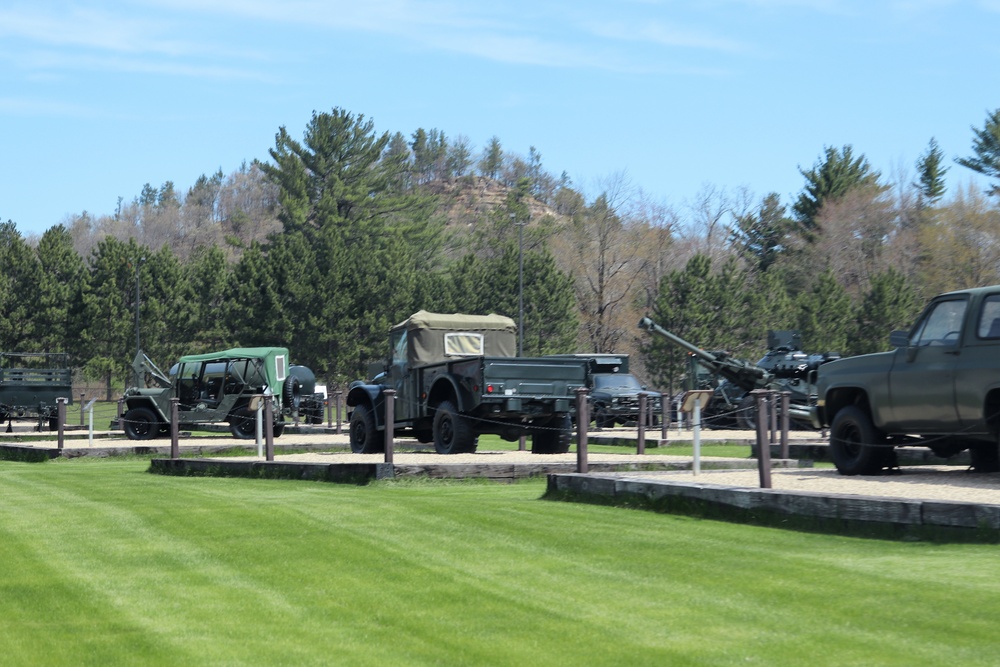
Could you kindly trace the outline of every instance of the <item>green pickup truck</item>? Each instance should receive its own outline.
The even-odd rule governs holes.
[[[932,299],[910,331],[893,331],[889,339],[894,351],[844,358],[818,367],[816,404],[810,411],[814,427],[830,429],[830,454],[839,472],[844,475],[875,474],[895,465],[895,446],[917,445],[930,448],[937,456],[950,457],[968,448],[974,471],[991,472],[1000,471],[1000,285],[944,293]]]
[[[395,390],[392,428],[395,435],[411,435],[424,444],[433,442],[438,454],[475,452],[480,434],[496,434],[511,442],[530,434],[533,453],[565,453],[569,449],[577,389],[586,385],[586,360],[548,357],[530,358],[515,357],[517,329],[512,318],[496,315],[439,314],[420,311],[389,330],[389,353],[380,373],[371,381],[353,381],[345,400],[350,412],[350,444],[354,453],[374,453],[384,449],[385,415],[385,391]]]

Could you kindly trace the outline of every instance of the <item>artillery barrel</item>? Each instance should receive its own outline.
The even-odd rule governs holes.
[[[685,349],[712,366],[713,370],[717,370],[723,363],[717,356],[710,353],[669,332],[658,325],[647,317],[643,317],[638,326],[648,331],[654,332],[666,338],[676,345]]]

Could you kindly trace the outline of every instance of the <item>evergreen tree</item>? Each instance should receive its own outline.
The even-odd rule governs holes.
[[[889,333],[893,330],[909,328],[919,313],[922,305],[914,288],[903,274],[892,267],[886,271],[872,277],[870,287],[858,307],[856,318],[857,332],[852,338],[850,347],[843,352],[853,354],[864,354],[887,350]]]
[[[493,135],[488,145],[484,150],[479,163],[479,169],[482,176],[493,180],[497,180],[501,174],[504,164],[504,156],[499,138]]]
[[[853,319],[854,314],[850,298],[832,271],[827,270],[818,276],[812,288],[798,299],[798,327],[803,341],[808,341],[810,348],[849,354],[854,348],[853,334],[856,328]]]
[[[778,260],[785,248],[786,238],[794,222],[785,215],[786,207],[780,204],[780,196],[776,193],[770,193],[762,201],[758,209],[744,215],[736,216],[735,227],[731,234],[731,243],[738,254],[752,267],[760,272],[765,272]]]
[[[559,270],[552,255],[543,247],[523,253],[524,281],[523,297],[524,311],[522,348],[525,356],[574,352],[578,325],[575,312],[576,306],[571,278]],[[507,241],[491,256],[482,258],[470,253],[457,263],[451,270],[455,308],[459,311],[474,314],[496,313],[508,316],[517,321],[519,317],[519,294],[518,273],[519,249],[517,243]]]
[[[57,225],[44,232],[36,249],[40,268],[39,280],[33,301],[33,318],[36,322],[38,343],[41,350],[53,352],[60,351],[78,355],[82,352],[77,345],[81,325],[79,308],[86,278],[86,267],[84,261],[74,249],[72,235],[63,225]]]
[[[929,142],[927,151],[917,160],[918,181],[914,184],[918,193],[918,208],[924,208],[934,206],[944,194],[946,189],[944,177],[949,168],[943,166],[944,155],[933,136]]]
[[[806,180],[805,187],[792,207],[800,232],[808,238],[818,231],[816,219],[819,212],[825,202],[841,197],[852,189],[863,186],[878,186],[880,173],[872,170],[866,158],[862,154],[855,157],[852,146],[846,145],[839,151],[832,147],[825,147],[825,157],[819,161],[809,171],[799,170]]]
[[[82,349],[90,352],[83,364],[84,376],[105,381],[106,400],[110,400],[116,380],[121,387],[128,375],[127,371],[136,352],[135,323],[135,291],[137,271],[141,287],[146,276],[142,259],[150,256],[149,249],[138,245],[133,238],[125,242],[106,236],[97,246],[90,260],[88,282],[82,298],[82,313],[83,323],[80,336]],[[140,325],[145,315],[140,306]],[[142,300],[140,287],[140,305]]]
[[[10,351],[29,352],[44,351],[41,347],[39,324],[35,317],[35,308],[38,295],[37,289],[42,277],[37,256],[17,230],[15,223],[9,220],[0,224],[0,349]]]
[[[1000,178],[1000,108],[988,115],[982,129],[971,128],[974,134],[973,147],[974,156],[956,159],[957,163],[990,178]],[[1000,184],[992,184],[987,192],[990,195],[1000,196]]]

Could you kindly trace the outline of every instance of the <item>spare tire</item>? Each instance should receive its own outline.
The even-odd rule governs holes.
[[[300,381],[297,377],[290,376],[285,379],[283,390],[283,405],[288,408],[297,413],[299,409],[302,397],[302,387]]]

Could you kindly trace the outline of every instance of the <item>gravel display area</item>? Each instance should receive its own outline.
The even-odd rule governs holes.
[[[970,474],[964,466],[907,466],[894,473],[875,477],[843,477],[831,468],[790,468],[772,470],[772,488],[776,490],[965,502],[985,504],[1000,504],[1000,474]],[[324,463],[382,463],[384,454],[359,455],[349,452],[347,434],[314,433],[286,433],[275,441],[276,446],[312,448],[318,451],[283,455],[280,448],[276,451],[275,461]],[[480,451],[474,454],[442,456],[430,451],[397,451],[394,456],[395,463],[402,465],[498,465],[537,464],[553,462],[575,464],[576,452],[560,455],[535,455],[527,451]],[[697,476],[690,470],[672,472],[601,473],[667,482],[706,484],[743,488],[758,488],[759,482],[755,462],[747,458],[745,471],[702,470]],[[691,456],[669,455],[670,447],[651,448],[646,456],[638,456],[624,446],[621,453],[605,454],[589,452],[588,459],[591,463],[611,461],[625,462],[663,460],[691,463]],[[139,443],[120,437],[97,437],[91,446],[86,438],[65,441],[66,449],[150,446],[169,448],[169,439],[163,438]],[[185,448],[200,447],[254,446],[254,442],[223,437],[187,437],[180,440],[182,458]],[[702,441],[706,443],[719,440],[752,442],[755,434],[745,431],[707,431],[702,432]],[[670,441],[690,444],[691,432],[672,429],[669,434]],[[817,441],[817,433],[803,431],[790,434],[790,441]],[[634,438],[635,430],[615,429],[593,434]],[[53,447],[55,442],[33,441],[19,444],[40,447]],[[227,457],[227,460],[264,460],[258,456]],[[398,444],[401,450],[413,446],[413,441],[401,440]],[[659,437],[659,428],[646,435],[649,440]]]
[[[844,477],[831,468],[774,469],[771,473],[771,488],[780,491],[808,492],[826,495],[847,495],[946,501],[1000,505],[1000,473],[981,474],[968,472],[966,467],[950,466],[911,466],[880,476],[863,476]],[[708,470],[696,475],[690,472],[658,472],[621,474],[630,478],[640,478],[660,481],[718,485],[728,487],[759,488],[759,476],[756,470],[736,471]]]

